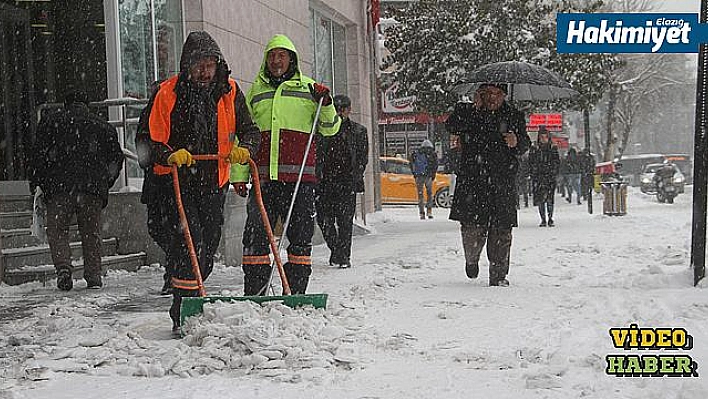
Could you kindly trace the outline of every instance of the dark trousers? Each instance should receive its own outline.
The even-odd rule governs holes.
[[[69,227],[75,214],[81,238],[84,263],[84,279],[94,278],[101,275],[101,252],[100,219],[103,204],[100,197],[89,194],[71,194],[57,193],[46,198],[47,216],[47,237],[53,262],[57,271],[66,270],[73,272],[69,242]]]
[[[553,220],[554,208],[554,204],[551,202],[541,202],[538,206],[539,214],[542,222],[546,222],[547,217],[549,221]]]
[[[312,269],[311,264],[312,238],[314,231],[315,205],[315,185],[311,183],[301,183],[298,192],[287,231],[285,233],[289,243],[287,249],[288,261],[284,266],[285,272],[293,294],[304,294],[307,287]],[[260,211],[252,188],[247,205],[247,218],[243,236],[243,259],[242,266],[244,273],[244,295],[256,295],[265,293],[267,283],[271,274],[271,266],[268,257],[270,250],[268,238],[261,217]],[[270,223],[273,229],[279,218],[284,224],[295,188],[295,183],[287,183],[275,181],[261,182],[261,191],[264,204]]]
[[[461,223],[461,233],[466,263],[469,264],[478,264],[482,250],[485,244],[487,245],[487,255],[489,262],[489,277],[490,285],[495,285],[501,280],[505,278],[509,271],[509,266],[510,252],[512,241],[512,228],[495,228],[475,225],[466,223]]]
[[[321,182],[318,188],[316,205],[317,209],[317,220],[325,241],[331,252],[330,263],[337,264],[342,264],[350,262],[353,224],[356,206],[356,194],[352,190],[352,183]]]
[[[587,198],[590,194],[594,181],[594,179],[593,174],[582,174],[581,179],[581,190],[583,198],[583,199],[587,199]]]
[[[150,170],[146,170],[143,185],[143,190],[141,201],[146,204],[147,212],[147,225],[148,233],[155,242],[163,251],[167,255],[171,243],[173,231],[170,215],[173,211],[169,211],[169,207],[175,203],[169,198],[174,196],[173,192],[171,175],[156,175]],[[169,264],[164,264],[165,272],[163,278],[167,285],[171,277],[171,273],[169,269]]]
[[[204,282],[213,271],[214,257],[219,245],[224,218],[223,213],[225,198],[225,189],[207,190],[192,188],[187,185],[181,189],[181,197],[197,259],[201,276]],[[179,312],[182,297],[198,295],[198,289],[184,289],[184,281],[195,281],[196,279],[185,238],[182,230],[175,198],[173,191],[164,193],[161,212],[167,217],[168,222],[163,227],[169,230],[170,241],[167,250],[167,259],[168,269],[172,279],[173,293],[173,303],[169,313],[175,323],[179,323]]]
[[[530,182],[529,178],[518,178],[517,181],[517,193],[518,191],[517,200],[517,208],[520,208],[520,204],[519,195],[523,198],[524,207],[528,207],[529,202]]]

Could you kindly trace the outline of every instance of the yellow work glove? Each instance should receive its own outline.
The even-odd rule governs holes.
[[[233,164],[246,164],[250,158],[250,152],[246,148],[238,146],[239,145],[234,145],[229,155],[229,162]]]
[[[191,153],[185,149],[179,149],[170,155],[167,160],[168,163],[177,165],[179,167],[185,165],[189,167],[195,163],[195,161]]]

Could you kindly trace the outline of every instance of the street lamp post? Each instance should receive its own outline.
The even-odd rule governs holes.
[[[705,268],[706,220],[708,173],[707,169],[708,165],[706,151],[708,147],[706,132],[708,125],[708,96],[706,92],[708,88],[708,50],[706,44],[700,44],[700,48],[698,60],[698,74],[696,90],[695,132],[694,147],[694,169],[693,202],[692,243],[691,258],[691,266],[694,271],[694,286],[705,277]],[[708,19],[708,0],[701,0],[700,23],[705,23]]]

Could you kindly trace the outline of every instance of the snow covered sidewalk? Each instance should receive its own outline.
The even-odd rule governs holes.
[[[675,205],[659,204],[654,198],[631,191],[628,216],[604,217],[597,196],[594,215],[588,215],[585,206],[569,205],[558,197],[555,228],[540,228],[534,207],[520,210],[520,227],[515,230],[508,288],[487,286],[487,261],[483,259],[479,279],[466,279],[458,224],[447,220],[447,211],[438,209],[433,220],[419,221],[415,207],[392,207],[369,217],[373,234],[355,238],[351,270],[325,267],[328,256],[325,246],[315,247],[313,277],[308,291],[329,293],[327,310],[285,308],[276,304],[260,307],[246,303],[209,306],[203,319],[190,321],[185,339],[170,338],[169,299],[151,295],[160,285],[161,269],[147,267],[136,273],[110,273],[102,291],[87,291],[80,286],[69,294],[35,284],[0,288],[0,398],[227,398],[486,398],[708,398],[708,387],[701,368],[708,363],[707,298],[705,288],[693,288],[690,268],[691,193],[679,196]],[[628,328],[632,322],[641,327],[683,327],[693,338],[693,349],[668,352],[689,355],[698,363],[699,377],[621,378],[605,375],[607,354],[664,354],[668,351],[627,351],[613,346],[609,328]],[[219,266],[206,284],[211,294],[241,295],[240,268]]]

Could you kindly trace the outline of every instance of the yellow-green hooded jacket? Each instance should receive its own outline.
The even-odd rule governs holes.
[[[316,82],[301,73],[296,49],[291,40],[283,35],[275,35],[265,48],[263,61],[256,79],[246,96],[246,101],[254,122],[259,126],[262,140],[259,151],[253,158],[258,166],[259,178],[264,181],[296,182],[314,120],[317,106],[310,92],[309,85]],[[276,47],[290,50],[295,56],[296,71],[293,76],[276,87],[271,83],[266,71],[267,65],[266,61],[268,52]],[[317,131],[324,136],[330,136],[337,133],[341,122],[333,105],[322,106]],[[315,167],[316,160],[315,141],[313,140],[307,159],[302,180],[304,182],[316,182]],[[248,165],[233,165],[231,177],[231,182],[244,182],[248,180]]]

